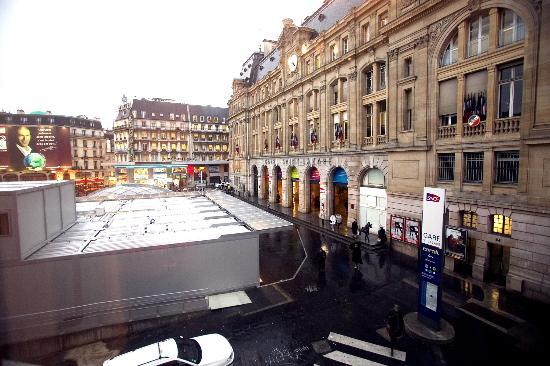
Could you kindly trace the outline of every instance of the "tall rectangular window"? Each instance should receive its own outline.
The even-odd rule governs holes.
[[[373,75],[372,69],[368,71],[367,71],[365,75],[365,82],[366,90],[366,94],[371,94],[373,91]]]
[[[370,40],[370,25],[371,24],[367,23],[362,26],[362,38],[363,44],[369,42]]]
[[[506,184],[518,184],[519,166],[519,151],[506,151],[504,152],[495,152],[495,183]]]
[[[321,56],[319,55],[315,55],[315,68],[318,69],[321,67]]]
[[[413,76],[413,68],[412,57],[406,57],[404,61],[404,77],[408,77]]]
[[[381,135],[386,135],[386,103],[387,102],[383,101],[379,103],[379,127],[378,134]]]
[[[457,109],[456,105],[457,95],[457,78],[447,80],[439,82],[439,114],[440,118],[441,126],[456,125],[457,121]]]
[[[380,90],[382,90],[386,88],[386,66],[385,64],[381,64],[380,66],[379,73],[379,86]]]
[[[403,114],[403,131],[407,131],[412,129],[413,104],[412,93],[412,89],[407,89],[404,91],[403,100],[404,105]]]
[[[469,183],[481,183],[483,180],[483,169],[484,157],[483,152],[476,152],[474,153],[464,153],[464,182]]]
[[[506,216],[499,214],[497,214],[492,216],[492,232],[495,233],[502,234],[507,236],[511,236],[512,230],[512,221],[511,217]]]
[[[379,28],[381,28],[388,24],[388,13],[389,12],[385,11],[379,15]]]
[[[443,153],[438,155],[438,177],[439,181],[454,181],[455,153]]]
[[[343,39],[342,37],[342,54],[346,54],[349,50],[348,46],[348,37],[344,37]]]
[[[335,45],[331,45],[330,48],[330,57],[331,61],[337,60],[336,59],[337,56],[336,51],[336,47]]]
[[[524,39],[524,25],[521,18],[512,11],[505,8],[501,14],[500,22],[499,37],[499,46],[507,45]]]
[[[369,104],[365,106],[365,113],[366,133],[366,137],[372,137],[373,135],[373,127],[372,122],[373,124],[372,113],[372,104]]]
[[[475,17],[470,20],[469,32],[468,47],[468,56],[470,57],[479,55],[487,51],[488,47],[489,25],[489,16],[485,14],[486,15],[479,15]]]
[[[498,114],[499,118],[508,118],[522,115],[521,114],[523,85],[523,64],[519,64],[515,65],[502,67],[499,70],[499,109]]]

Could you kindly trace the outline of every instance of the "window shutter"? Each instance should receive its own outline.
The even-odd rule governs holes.
[[[486,92],[487,88],[487,71],[483,70],[466,75],[466,95],[470,94],[482,92]]]
[[[457,78],[446,80],[439,83],[439,116],[443,115],[456,114],[457,110],[456,104],[457,96]]]

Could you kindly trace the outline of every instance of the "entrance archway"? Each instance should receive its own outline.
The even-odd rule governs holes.
[[[305,186],[308,187],[309,193],[310,194],[305,197],[309,196],[309,205],[308,212],[318,212],[320,208],[320,173],[316,167],[311,167],[307,173],[306,171],[306,177],[307,181]]]
[[[252,168],[253,182],[252,184],[253,188],[253,196],[256,197],[258,196],[258,170],[256,166],[254,165]]]
[[[282,194],[282,171],[280,167],[279,166],[275,166],[273,170],[273,176],[275,181],[274,188],[274,192],[273,192],[275,200],[275,203],[279,203],[281,202]]]
[[[338,166],[333,172],[332,177],[332,210],[334,214],[340,214],[342,217],[342,222],[344,226],[347,221],[348,211],[348,178],[346,173],[344,169]]]
[[[267,165],[262,167],[261,178],[261,191],[262,193],[261,198],[266,199],[266,201],[269,197],[269,177]]]
[[[376,234],[380,226],[386,229],[386,212],[387,204],[386,183],[384,173],[378,169],[374,168],[366,171],[360,183],[359,218],[358,222],[361,228],[369,221],[372,225],[371,232]]]
[[[295,166],[291,166],[288,171],[289,183],[288,182],[289,187],[288,191],[290,196],[290,203],[292,208],[297,209],[299,206],[299,185],[300,183],[299,178],[299,174],[298,170]]]

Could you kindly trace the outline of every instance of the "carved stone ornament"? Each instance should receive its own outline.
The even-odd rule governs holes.
[[[415,1],[417,0],[401,0],[401,3],[400,8],[403,9],[404,9],[417,2]]]
[[[468,6],[467,6],[469,10],[473,12],[473,11],[477,11],[480,7],[481,3],[481,0],[469,0],[468,2]]]
[[[326,85],[321,85],[319,90],[320,90],[321,93],[325,93],[326,91]]]
[[[418,49],[421,49],[427,46],[429,41],[429,35],[425,35],[420,37],[413,42],[414,43],[414,47]]]
[[[397,48],[390,50],[388,53],[388,57],[389,61],[393,61],[397,60],[398,55],[399,51],[398,48]]]
[[[542,0],[531,0],[533,6],[537,13],[540,13],[542,9]]]
[[[429,48],[429,55],[433,54],[434,48],[437,40],[446,28],[461,12],[456,12],[448,16],[431,25],[428,30],[429,40],[430,43]]]
[[[355,81],[357,78],[357,71],[352,71],[354,72],[351,72],[348,76],[350,80],[351,81]]]

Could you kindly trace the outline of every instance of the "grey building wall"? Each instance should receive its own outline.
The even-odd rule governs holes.
[[[217,240],[194,243],[161,246],[130,250],[62,257],[45,260],[26,261],[2,266],[0,270],[0,285],[2,292],[0,303],[0,339],[2,343],[10,343],[74,332],[101,326],[182,313],[189,311],[189,304],[208,295],[259,285],[259,262],[258,233],[252,232],[222,237]]]

